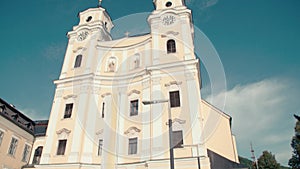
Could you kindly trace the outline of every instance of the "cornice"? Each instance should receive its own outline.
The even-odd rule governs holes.
[[[54,81],[54,84],[58,85],[61,84],[79,81],[87,80],[94,81],[92,80],[101,81],[126,81],[134,79],[140,77],[144,80],[149,78],[143,76],[147,75],[147,72],[165,69],[165,70],[170,69],[176,67],[183,67],[191,65],[197,65],[199,61],[198,59],[193,59],[191,60],[187,60],[179,62],[176,62],[161,64],[153,66],[146,67],[145,69],[141,70],[138,72],[132,71],[128,73],[120,74],[115,74],[111,76],[101,75],[96,74],[92,73],[87,74],[79,75],[75,77],[70,77],[64,78],[57,80]],[[157,76],[153,75],[150,77],[155,78]]]

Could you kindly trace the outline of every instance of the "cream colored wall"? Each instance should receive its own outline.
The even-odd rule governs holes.
[[[202,101],[202,111],[204,114],[204,126],[208,126],[211,127],[204,132],[205,141],[207,148],[216,153],[232,161],[239,163],[234,137],[232,134],[230,124],[230,117],[227,115],[208,104],[206,101]]]
[[[227,158],[234,161],[237,156],[234,140],[231,134],[229,123],[229,117],[201,102],[199,78],[199,64],[195,57],[192,40],[193,29],[190,24],[191,11],[182,6],[171,11],[154,11],[148,20],[151,28],[151,34],[138,37],[127,37],[112,41],[97,41],[100,36],[96,31],[92,33],[83,41],[76,40],[76,28],[85,27],[84,19],[88,16],[104,17],[90,9],[80,14],[80,25],[75,27],[73,31],[68,34],[70,38],[60,79],[55,82],[57,87],[45,140],[41,140],[35,144],[45,144],[42,159],[42,164],[63,164],[71,163],[75,165],[80,163],[97,165],[102,164],[102,168],[113,168],[116,163],[120,164],[120,168],[145,168],[144,164],[136,164],[142,161],[153,160],[161,160],[161,163],[148,163],[154,168],[161,166],[168,166],[169,161],[163,161],[169,158],[169,139],[167,122],[168,118],[168,104],[143,105],[141,101],[150,100],[168,99],[170,91],[180,90],[181,107],[171,109],[174,130],[183,130],[184,144],[192,146],[174,150],[175,157],[194,159],[182,161],[176,165],[187,168],[196,166],[195,159],[190,157],[207,156],[206,147]],[[206,144],[202,144],[201,139],[202,123],[206,124],[209,115],[215,115],[219,120],[214,133],[204,138]],[[58,141],[60,138],[62,129],[67,142],[65,155],[56,155]],[[138,137],[138,151],[136,155],[128,155],[128,138]],[[130,100],[139,99],[139,112],[137,116],[130,116]],[[167,54],[166,44],[169,39],[176,39],[176,53]],[[169,26],[164,26],[161,21],[163,17],[170,14],[176,16],[176,22]],[[68,120],[63,118],[66,103],[74,103],[72,115]],[[108,61],[111,56],[116,58],[116,72],[108,72]],[[104,138],[104,151],[101,157],[97,155],[99,138]],[[74,68],[75,60],[78,54],[83,55],[82,62],[80,68]],[[208,158],[201,158],[201,168],[210,168]],[[134,69],[132,65],[137,53],[140,58],[140,66]],[[157,0],[158,9],[163,8],[167,0]],[[105,117],[101,118],[102,105],[105,101]],[[174,0],[172,4],[180,6],[182,0]],[[143,120],[151,118],[152,122],[147,124]],[[145,141],[146,137],[151,138],[149,143]],[[85,165],[80,168],[94,168]],[[127,163],[135,163],[127,167]],[[130,130],[133,126],[137,131]],[[201,143],[201,147],[194,146]],[[61,168],[69,168],[62,165]]]
[[[35,150],[40,146],[42,146],[44,149],[45,143],[45,137],[43,136],[39,137],[36,137],[34,141],[34,143],[32,147],[32,151],[30,152],[32,152],[30,156],[29,164],[32,164],[33,163],[34,153],[35,155]]]
[[[27,164],[27,162],[23,162],[22,160],[24,148],[25,148],[25,144],[29,145],[32,148],[34,137],[30,134],[17,126],[13,123],[4,118],[4,117],[0,116],[0,130],[5,132],[4,133],[4,137],[0,146],[0,166],[1,168],[5,166],[6,167],[10,169],[20,169],[22,166]],[[16,151],[14,156],[8,155],[8,152],[10,145],[12,137],[18,139],[18,142]],[[30,152],[28,155],[28,162],[29,160],[30,156]]]

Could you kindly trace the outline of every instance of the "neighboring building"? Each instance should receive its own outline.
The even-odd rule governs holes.
[[[4,101],[5,100],[0,99],[0,169],[19,169],[23,166],[27,164],[29,160],[34,140],[34,127],[35,123],[19,111],[13,106]]]
[[[69,41],[59,80],[55,81],[56,89],[46,135],[43,134],[36,138],[33,148],[29,168],[52,169],[90,169],[94,168],[111,169],[148,169],[169,168],[169,130],[167,125],[169,108],[167,103],[144,105],[143,101],[163,100],[168,99],[173,127],[172,139],[174,148],[175,168],[188,169],[229,169],[238,165],[238,156],[234,137],[231,132],[231,117],[215,108],[207,102],[201,99],[199,62],[194,53],[193,28],[191,11],[186,7],[183,0],[154,0],[155,9],[147,19],[151,30],[149,34],[113,40],[110,35],[113,24],[108,14],[102,7],[92,8],[79,13],[80,22],[68,34]],[[216,121],[209,121],[213,117]],[[198,163],[200,159],[200,168]]]

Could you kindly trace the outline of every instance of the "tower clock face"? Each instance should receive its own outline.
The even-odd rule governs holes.
[[[166,15],[162,17],[162,21],[163,25],[168,26],[174,24],[176,21],[176,17],[173,15]]]
[[[87,31],[83,31],[79,33],[77,39],[78,41],[82,41],[86,39],[89,33]]]

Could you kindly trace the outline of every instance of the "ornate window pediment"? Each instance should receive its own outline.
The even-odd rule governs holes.
[[[140,94],[141,92],[135,89],[131,90],[128,94],[128,96],[131,96],[133,94]]]
[[[182,84],[182,82],[180,81],[172,81],[170,82],[166,84],[165,83],[165,87],[170,87],[168,86],[176,85],[177,86]]]
[[[134,126],[129,128],[123,133],[126,135],[133,136],[142,131],[136,127],[135,128]]]
[[[183,125],[186,123],[186,120],[182,120],[182,119],[175,118],[174,120],[173,118],[173,131],[179,131],[184,129]]]
[[[62,129],[56,132],[58,136],[59,141],[60,140],[67,139],[69,135],[71,132],[72,131],[65,128]]]
[[[103,98],[107,96],[111,95],[111,93],[105,93],[100,96]]]
[[[77,96],[72,94],[70,95],[65,96],[62,98],[66,100],[72,98],[77,98]]]
[[[97,131],[96,134],[98,136],[102,135],[103,133],[103,129],[101,129]]]

